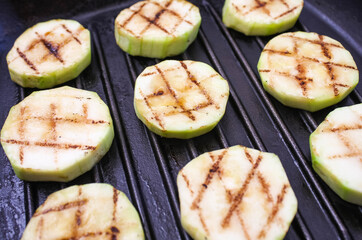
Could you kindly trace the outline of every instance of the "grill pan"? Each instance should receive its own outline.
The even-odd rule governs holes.
[[[256,66],[261,50],[271,37],[249,37],[224,27],[220,18],[223,1],[217,0],[191,1],[200,8],[202,19],[201,29],[196,40],[184,54],[172,58],[177,60],[188,59],[201,61],[211,65],[229,81],[231,93],[224,118],[214,130],[205,135],[189,140],[164,139],[147,130],[135,115],[133,107],[133,89],[135,79],[145,67],[156,64],[158,60],[129,56],[119,49],[114,40],[113,23],[119,11],[137,1],[70,1],[54,0],[50,6],[48,1],[2,0],[0,4],[0,57],[0,127],[4,122],[10,108],[31,93],[34,89],[24,89],[10,81],[5,58],[16,38],[27,28],[38,22],[56,18],[72,18],[80,22],[92,32],[92,63],[78,78],[65,84],[75,87],[97,92],[110,108],[115,125],[116,137],[108,154],[90,171],[69,183],[29,182],[19,180],[15,175],[4,152],[0,149],[0,239],[20,239],[24,228],[38,206],[53,192],[72,185],[99,182],[109,183],[126,194],[139,212],[147,239],[191,239],[182,228],[179,218],[180,214],[176,183],[176,177],[179,170],[195,157],[205,152],[239,144],[265,151],[276,153],[280,158],[299,202],[298,211],[285,239],[362,239],[362,208],[341,200],[318,176],[312,169],[308,142],[310,134],[330,111],[338,107],[361,103],[362,88],[361,84],[341,103],[315,113],[289,108],[282,105],[262,89]],[[362,69],[362,33],[360,29],[362,18],[358,17],[362,8],[362,2],[357,0],[343,1],[331,1],[305,0],[305,5],[299,21],[291,31],[314,31],[334,38],[342,43],[352,54],[358,67]]]

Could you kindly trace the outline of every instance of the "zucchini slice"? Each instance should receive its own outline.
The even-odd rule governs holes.
[[[115,35],[116,41],[120,48],[131,55],[156,58],[164,58],[168,56],[172,56],[177,55],[185,51],[188,46],[193,42],[197,35],[201,22],[201,18],[198,7],[184,0],[148,0],[141,1],[120,12],[115,21]]]
[[[135,85],[134,108],[138,117],[150,130],[163,137],[186,139],[198,136],[208,132],[214,128],[224,115],[229,93],[229,89],[228,82],[219,75],[215,70],[205,63],[193,61],[186,61],[166,60],[156,65],[148,67],[143,71],[137,79]]]
[[[347,107],[338,108],[328,114],[326,118],[310,136],[310,146],[313,168],[332,190],[336,192],[340,197],[346,201],[362,206],[362,103]]]
[[[344,99],[355,87],[359,80],[359,72],[351,54],[337,41],[325,36],[316,33],[296,32],[291,33],[285,33],[278,36],[269,41],[262,52],[258,64],[258,69],[264,89],[278,100],[284,105],[314,112],[337,103]]]
[[[89,170],[101,159],[110,148],[114,135],[113,125],[109,109],[96,93],[69,87],[61,87],[56,89],[34,92],[18,104],[12,107],[1,131],[1,143],[8,158],[17,176],[21,179],[31,181],[59,181],[64,182],[69,181]]]
[[[25,230],[21,239],[24,240],[45,239],[49,240],[70,239],[86,239],[99,240],[103,239],[144,240],[144,235],[142,225],[138,214],[136,210],[125,194],[108,184],[98,183],[89,184],[69,187],[49,195],[45,202],[38,208],[29,222]]]
[[[15,41],[14,45],[7,56],[7,61],[11,79],[22,87],[39,88],[39,89],[50,88],[75,78],[91,63],[91,55],[90,32],[79,23],[73,20],[56,19],[45,22],[39,23],[28,29]]]
[[[241,146],[234,146],[229,148],[205,153],[188,163],[179,173],[177,179],[181,209],[181,224],[194,240],[213,240],[226,239],[230,240],[249,239],[283,239],[297,211],[297,200],[291,187],[280,160],[275,154],[263,152]]]
[[[223,9],[223,21],[226,26],[243,33],[246,35],[265,36],[285,31],[293,27],[301,12],[303,7],[303,0],[230,0],[226,0]]]

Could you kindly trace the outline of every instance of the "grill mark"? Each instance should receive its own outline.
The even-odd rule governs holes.
[[[316,40],[308,39],[300,37],[293,35],[287,34],[283,36],[286,37],[302,41],[311,43],[315,44],[320,45],[320,40]],[[324,42],[325,47],[326,46],[330,46],[342,49],[344,49],[344,47],[337,44],[333,43]]]
[[[199,91],[204,95],[208,102],[207,101],[207,106],[210,105],[214,105],[213,99],[211,98],[209,94],[206,90],[206,89],[201,86],[200,81],[199,83],[193,75],[192,75],[187,66],[183,61],[180,61],[180,63],[182,67],[185,71],[187,73],[188,79],[189,80],[198,87]],[[219,107],[216,105],[215,107],[218,109]]]
[[[262,157],[263,156],[259,155],[252,168],[249,172],[242,186],[237,193],[233,199],[232,203],[228,211],[221,224],[222,227],[224,228],[228,226],[230,222],[231,217],[234,212],[242,201],[244,195],[247,190],[248,187],[251,180],[254,176],[257,169],[262,159]],[[246,150],[245,148],[245,152],[247,152]]]
[[[152,109],[152,107],[149,102],[148,99],[148,97],[144,95],[142,91],[141,90],[140,88],[139,92],[143,99],[146,105],[151,112],[154,118],[158,123],[159,125],[162,129],[162,130],[166,130],[165,129],[164,125],[158,113]]]
[[[280,207],[284,199],[286,193],[289,186],[285,184],[284,184],[283,188],[282,188],[280,193],[278,194],[276,203],[274,205],[271,213],[268,217],[267,222],[262,229],[258,236],[258,239],[266,237],[265,236],[266,232],[269,228],[271,223],[272,223],[280,209]]]
[[[159,74],[158,71],[152,71],[154,72],[149,72],[141,74],[141,76],[148,76],[152,75]],[[177,70],[181,68],[182,67],[173,67],[175,68],[171,68],[163,70],[163,72],[168,72]]]
[[[139,14],[139,16],[140,16],[147,21],[148,21],[148,25],[140,32],[140,35],[143,35],[150,27],[152,25],[156,26],[158,28],[164,32],[169,35],[173,35],[170,32],[161,25],[158,22],[158,21],[160,17],[166,10],[167,9],[161,9],[160,11],[156,13],[155,17],[152,19],[149,18],[143,15]]]
[[[339,95],[339,91],[336,85],[335,80],[335,76],[333,70],[332,65],[328,63],[324,63],[325,68],[326,68],[328,73],[330,77],[331,84],[330,85],[332,86],[333,90],[335,96],[338,96]]]
[[[251,240],[251,238],[249,234],[245,225],[245,223],[242,218],[240,214],[240,210],[239,209],[235,210],[237,211],[237,216],[242,228],[244,234],[247,240]]]
[[[116,226],[115,228],[116,215],[117,209],[118,197],[118,193],[117,189],[113,187],[113,204],[112,221],[112,226],[110,227],[111,233],[112,231],[111,240],[115,240],[117,239],[117,235],[121,232],[120,231]]]
[[[323,35],[318,34],[319,39],[320,41],[318,43],[321,47],[323,53],[325,57],[326,57],[330,60],[331,59],[331,55],[330,51],[326,46],[324,41],[322,40],[324,40]]]
[[[37,32],[35,32],[37,36],[38,36],[42,43],[48,50],[50,54],[51,54],[58,60],[63,64],[64,64],[64,60],[62,58],[59,54],[58,52],[59,48],[59,46],[53,46],[53,44],[49,41],[44,38]]]
[[[26,146],[32,146],[47,147],[61,149],[71,149],[90,150],[95,150],[96,148],[96,146],[85,145],[77,144],[58,143],[50,142],[42,142],[38,141],[32,142],[24,140],[8,139],[5,140],[1,139],[1,142],[5,142],[6,143],[19,145]]]
[[[362,152],[353,152],[351,153],[345,154],[341,154],[330,156],[329,159],[344,158],[348,158],[359,157],[359,158],[362,163]]]
[[[83,240],[84,238],[93,237],[104,235],[109,235],[112,233],[106,232],[98,231],[100,232],[90,232],[80,235],[79,235],[75,237],[67,238],[63,238],[59,240]]]
[[[57,121],[55,120],[56,114],[56,105],[52,104],[50,104],[50,116],[49,120],[50,132],[51,134],[50,139],[55,142],[57,141],[57,129],[56,131]],[[54,148],[53,153],[54,151],[54,163],[57,167],[58,159],[58,153],[57,149]]]
[[[67,118],[55,117],[54,120],[59,123],[62,122],[68,122],[80,124],[90,124],[94,125],[99,124],[110,124],[110,122],[102,120],[81,119],[79,119],[73,118],[75,119]],[[26,120],[35,119],[43,121],[48,121],[51,119],[46,117],[40,116],[33,116],[25,119]]]
[[[128,24],[133,18],[135,16],[143,9],[146,4],[146,2],[142,4],[139,8],[139,9],[135,11],[130,9],[129,10],[133,12],[129,18],[124,21],[124,22],[119,24],[119,26],[129,32],[133,35],[137,37],[140,37],[138,36],[132,31],[125,27],[128,25]]]
[[[283,2],[281,3],[289,9],[290,8],[288,3],[284,0],[280,0],[280,2]]]
[[[195,116],[191,113],[191,110],[187,110],[184,105],[180,101],[176,94],[176,93],[171,87],[169,83],[164,74],[164,72],[162,72],[160,68],[156,65],[155,67],[156,69],[159,73],[164,83],[165,83],[168,90],[173,98],[175,99],[177,106],[181,108],[190,119],[194,121],[196,120]]]
[[[241,13],[245,16],[261,8],[263,8],[263,11],[269,16],[270,16],[270,12],[264,7],[268,4],[265,2],[260,2],[259,0],[255,0],[255,1],[257,5],[251,8],[247,11],[245,13]],[[240,12],[241,12],[240,9],[236,9]],[[236,6],[235,4],[234,6]]]
[[[182,177],[183,177],[184,180],[187,186],[187,187],[191,193],[192,196],[194,193],[192,189],[191,188],[190,182],[186,175],[184,174],[182,170],[181,169],[181,173],[180,171]]]
[[[296,9],[300,7],[300,5],[298,5],[290,9],[275,17],[274,16],[274,20],[275,20],[289,14],[295,10]]]
[[[34,212],[36,213],[32,216],[35,217],[47,214],[51,212],[57,212],[73,208],[85,205],[88,201],[88,199],[84,199],[82,200],[75,201],[71,202],[68,202],[64,204],[54,207],[47,209],[41,212]]]
[[[81,205],[80,207],[78,204],[77,209],[75,216],[75,223],[73,225],[73,235],[71,236],[77,237],[78,235],[78,230],[82,222],[81,217],[82,216]],[[80,185],[78,188],[78,201],[80,201],[80,198],[82,194],[82,188]]]
[[[264,72],[268,73],[272,71],[269,69],[262,69],[258,71],[260,72]]]
[[[294,78],[299,81],[302,80],[306,81],[313,82],[313,79],[312,78],[302,77],[296,76],[291,74],[287,72],[274,71],[273,69],[273,71],[268,69],[262,69],[258,71],[260,72],[271,73],[275,74],[279,74],[287,77]]]
[[[25,113],[27,107],[25,106],[20,109],[20,124],[18,129],[18,133],[20,137],[21,140],[25,139],[24,138],[25,127],[25,123],[24,119]],[[19,155],[20,165],[22,165],[24,160],[24,146],[20,146],[19,149]]]
[[[79,45],[82,45],[81,41],[73,34],[73,32],[69,29],[68,28],[65,24],[61,24],[62,28],[70,34],[74,40],[78,42]]]
[[[44,219],[45,218],[41,217],[38,222],[36,230],[37,234],[37,240],[42,240],[43,236],[44,220]]]
[[[270,190],[270,186],[266,181],[262,174],[258,171],[257,173],[257,177],[262,187],[264,193],[267,197],[268,202],[272,203],[273,201],[272,194],[271,196]]]
[[[194,6],[192,4],[191,6],[184,16],[185,17],[180,16],[180,14],[170,9],[166,8],[165,10],[170,13],[176,17],[180,20],[178,25],[182,23],[183,22],[185,22],[191,25],[194,25],[189,21],[185,19],[185,18]],[[156,5],[161,8],[163,8],[164,7],[157,2],[151,1],[150,2]],[[172,0],[166,4],[166,7],[168,7],[172,4],[173,0]],[[174,27],[175,28],[178,26]]]
[[[204,186],[208,186],[211,182],[214,177],[215,173],[219,168],[220,164],[224,157],[227,152],[227,149],[225,149],[218,157],[209,170],[209,172],[206,177],[202,185]],[[199,204],[202,200],[204,194],[207,187],[200,187],[199,191],[191,206],[191,209],[194,209],[199,208]],[[210,153],[209,152],[210,158],[214,159],[213,158],[214,156]]]
[[[25,53],[21,52],[19,48],[16,49],[18,54],[31,69],[35,71],[35,73],[39,74],[39,72],[33,62],[30,61],[27,57]]]
[[[186,113],[194,111],[198,111],[199,110],[207,107],[211,105],[207,103],[202,103],[191,109],[189,109],[185,111],[184,110],[178,111],[177,110],[171,111],[164,113],[165,116],[168,116],[181,113]]]
[[[327,131],[334,132],[340,132],[354,130],[361,130],[362,128],[362,124],[357,124],[353,126],[346,126],[346,125],[338,127],[331,128],[327,130],[322,131],[324,132],[329,132]]]
[[[295,76],[295,78],[298,82],[302,90],[303,94],[303,96],[307,97],[307,91],[308,93],[307,85],[308,81],[306,81],[307,79],[305,75],[306,71],[305,72],[305,68],[303,64],[299,62],[297,66],[298,76]]]
[[[348,140],[349,139],[345,137],[342,133],[343,132],[338,132],[337,134],[339,139],[340,139],[347,148],[351,153],[358,153],[362,154],[362,153],[359,149],[358,146],[357,146],[352,142]]]

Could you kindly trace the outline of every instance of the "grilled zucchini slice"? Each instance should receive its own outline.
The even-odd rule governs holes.
[[[325,36],[316,33],[296,32],[291,33],[284,33],[272,39],[265,47],[261,54],[258,65],[258,69],[264,89],[283,104],[290,107],[299,108],[313,112],[337,103],[344,99],[355,87],[359,80],[359,72],[351,54],[337,41]]]
[[[59,181],[64,182],[69,181],[89,170],[101,159],[110,148],[114,135],[113,125],[109,109],[96,93],[69,87],[61,87],[56,89],[34,92],[18,104],[12,107],[1,131],[1,143],[17,176],[21,179],[31,181]]]
[[[215,70],[205,63],[193,61],[186,61],[166,60],[156,65],[148,67],[143,71],[137,79],[135,85],[134,107],[138,117],[150,130],[163,137],[186,139],[198,136],[208,132],[212,130],[220,120],[224,114],[229,94],[229,87],[227,81],[220,76]]]
[[[120,48],[131,55],[156,58],[164,58],[168,56],[172,56],[177,55],[185,51],[188,46],[193,42],[197,35],[201,22],[201,17],[198,8],[192,4],[184,0],[148,0],[141,1],[133,5],[129,8],[122,10],[115,20],[115,35],[116,41]]]
[[[332,190],[336,192],[340,197],[346,201],[362,206],[362,103],[353,106],[338,108],[328,114],[326,118],[310,136],[310,145],[313,168]]]
[[[226,0],[223,9],[223,21],[226,26],[248,35],[261,36],[271,35],[277,33],[287,30],[293,27],[301,12],[303,7],[303,0],[277,0],[279,1],[271,0]]]
[[[73,20],[56,19],[45,22],[39,23],[28,29],[15,41],[14,45],[7,56],[7,61],[11,79],[22,87],[39,88],[39,89],[50,88],[75,78],[91,63],[91,55],[90,32],[79,23]]]
[[[89,184],[69,187],[49,195],[45,202],[38,208],[29,222],[22,236],[22,240],[47,239],[47,240],[70,239],[90,239],[94,240],[109,239],[140,240],[144,240],[144,235],[139,216],[136,210],[125,194],[108,184],[98,183]]]
[[[177,179],[181,209],[181,224],[194,240],[244,239],[283,239],[297,210],[297,200],[279,159],[275,154],[263,152],[241,146],[234,146],[229,148],[205,153],[188,163],[179,173]]]

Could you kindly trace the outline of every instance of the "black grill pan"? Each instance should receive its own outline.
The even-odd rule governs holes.
[[[249,37],[224,27],[221,21],[221,11],[224,0],[197,0],[191,1],[201,9],[202,24],[198,37],[185,53],[174,58],[197,60],[210,64],[229,81],[231,93],[225,116],[214,130],[205,135],[189,140],[164,139],[147,130],[137,118],[133,109],[133,89],[135,79],[145,67],[156,64],[159,60],[128,56],[115,43],[113,29],[114,19],[121,10],[137,1],[132,0],[126,1],[80,1],[58,0],[50,1],[0,0],[0,127],[4,122],[10,108],[31,93],[34,89],[24,89],[11,82],[5,58],[16,38],[27,28],[38,22],[56,18],[71,18],[79,21],[92,32],[92,63],[78,78],[65,84],[75,87],[97,92],[110,108],[115,125],[116,137],[108,154],[89,172],[68,183],[33,183],[19,180],[15,175],[7,158],[1,148],[0,156],[0,239],[20,239],[25,226],[38,206],[53,192],[72,185],[99,182],[109,183],[124,192],[139,211],[147,239],[191,239],[182,228],[179,218],[180,214],[176,183],[176,177],[179,170],[195,157],[205,152],[238,144],[278,154],[299,202],[298,212],[285,239],[362,239],[362,208],[341,200],[312,170],[308,141],[310,134],[330,111],[338,107],[361,103],[362,88],[361,83],[342,103],[314,113],[289,108],[282,105],[262,89],[256,66],[260,53],[270,37]],[[357,0],[337,1],[305,0],[305,5],[299,21],[291,31],[314,31],[334,38],[342,43],[352,54],[358,67],[362,68],[362,20],[360,13],[362,2]]]

